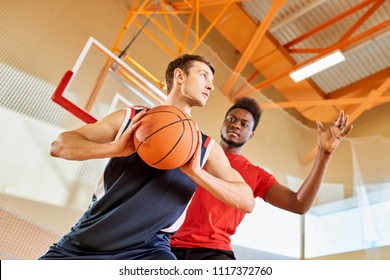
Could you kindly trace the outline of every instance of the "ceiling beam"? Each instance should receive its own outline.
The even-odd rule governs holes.
[[[239,76],[242,72],[252,56],[269,27],[276,16],[279,10],[286,2],[286,0],[279,0],[275,1],[272,1],[272,5],[261,23],[256,30],[246,48],[242,54],[232,73],[225,86],[222,92],[225,96],[229,96],[229,93],[236,82]]]
[[[283,108],[296,108],[316,106],[327,106],[340,105],[359,104],[365,101],[369,92],[382,83],[390,76],[390,66],[372,75],[347,86],[331,93],[326,96],[326,99],[321,100],[314,100],[314,99],[294,101],[276,102],[271,103],[265,102],[260,104],[262,109]],[[375,105],[379,105],[383,103],[390,102],[390,96],[382,96],[376,100]]]
[[[377,89],[373,89],[368,95],[365,101],[361,103],[361,105],[354,111],[350,114],[350,121],[352,122],[357,118],[364,112],[367,110],[371,109],[377,99],[385,93],[390,87],[390,77],[388,77]]]
[[[363,93],[365,97],[369,91],[380,84],[388,77],[390,77],[390,67],[388,67],[378,72],[351,84],[327,94],[327,98],[331,99],[335,99],[350,96],[356,96],[356,93]]]
[[[234,97],[236,98],[249,95],[251,93],[256,90],[260,90],[284,78],[288,77],[289,73],[320,58],[321,58],[336,50],[346,48],[351,45],[355,44],[364,39],[371,36],[375,33],[380,32],[389,28],[390,26],[390,19],[376,25],[371,28],[360,33],[352,37],[341,42],[338,42],[330,46],[320,53],[305,61],[299,63],[289,68],[279,72],[279,73],[255,85],[248,90],[237,93]]]
[[[269,30],[271,33],[274,32],[283,27],[294,20],[302,16],[308,12],[309,12],[318,6],[319,6],[328,0],[314,0],[309,3],[302,6],[293,13],[273,25]]]
[[[286,102],[266,103],[261,103],[260,105],[262,109],[282,108],[284,109],[289,108],[293,108],[308,107],[315,106],[319,107],[324,106],[345,105],[352,104],[360,104],[367,101],[367,97],[362,97],[360,98],[342,98],[338,99],[316,100],[293,101]],[[374,105],[378,105],[383,103],[390,102],[390,96],[381,97],[376,99]]]
[[[205,7],[222,5],[226,4],[226,0],[198,0],[198,7],[201,8]],[[191,9],[195,9],[195,8],[192,3],[190,3],[187,1],[176,1],[178,2],[174,2],[170,3],[171,6],[178,10],[183,10],[191,8]],[[244,0],[233,0],[230,2],[235,3],[240,3],[246,1]]]
[[[289,50],[292,46],[297,44],[318,33],[326,29],[330,26],[335,24],[340,21],[344,20],[347,17],[366,7],[366,6],[371,4],[374,2],[380,2],[380,6],[383,2],[383,0],[367,0],[355,6],[340,14],[329,20],[318,26],[299,36],[293,40],[285,44],[284,47]],[[346,33],[349,34],[349,32]]]

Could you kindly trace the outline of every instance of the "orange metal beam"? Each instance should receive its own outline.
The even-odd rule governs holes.
[[[288,69],[283,71],[278,74],[263,81],[259,83],[252,88],[244,92],[241,92],[235,95],[234,98],[238,98],[238,97],[247,95],[251,93],[256,90],[264,88],[279,80],[288,76],[290,72],[297,69],[318,59],[336,50],[341,49],[347,48],[347,47],[367,38],[380,31],[382,31],[390,27],[390,19],[389,19],[365,31],[364,31],[357,35],[344,41],[336,43],[329,47],[324,50],[324,51],[305,61],[297,64]]]
[[[390,77],[390,67],[388,67],[374,74],[360,80],[344,87],[334,91],[328,94],[327,97],[330,99],[335,99],[340,98],[346,96],[351,96],[355,93],[360,92],[368,92],[373,88],[380,84],[388,77]]]
[[[378,86],[378,85],[382,84],[384,80],[390,77],[390,66],[372,75],[340,89],[328,94],[327,99],[323,100],[317,100],[319,99],[280,102],[272,103],[262,103],[261,106],[263,109],[282,108],[298,108],[316,106],[348,105],[351,104],[360,104],[364,102],[367,97],[367,93]],[[390,102],[390,96],[382,96],[377,99],[376,105],[384,103]]]
[[[99,74],[98,79],[92,91],[87,99],[87,101],[84,107],[84,109],[88,112],[90,112],[91,109],[103,84],[104,80],[108,74],[109,70],[112,66],[113,59],[109,57],[106,62],[103,68]]]
[[[288,49],[289,53],[318,53],[324,50],[324,48],[301,48],[297,49]]]
[[[201,2],[200,8],[201,7],[205,7],[209,6],[222,5],[226,3],[226,0],[204,0],[199,2]],[[240,3],[245,1],[247,0],[232,0],[232,2],[236,3]]]
[[[180,50],[185,50],[186,52],[190,52],[189,51],[182,42],[181,42],[177,40],[175,35],[168,30],[156,20],[151,18],[151,22],[157,26],[161,31],[171,39],[175,46],[177,52]],[[144,30],[145,34],[149,36],[153,40],[161,47],[169,53],[172,57],[176,57],[176,53],[174,52],[157,38],[156,36],[152,35],[152,33],[147,30]]]
[[[367,10],[365,14],[346,32],[340,39],[339,41],[342,41],[350,37],[366,20],[383,4],[384,0],[378,0],[371,8]]]
[[[118,70],[118,71],[121,75],[125,77],[130,81],[141,89],[142,89],[143,93],[150,96],[153,100],[154,99],[157,103],[162,104],[164,103],[164,100],[161,99],[151,92],[149,88],[144,84],[136,79],[136,78],[129,74],[125,71],[121,69]]]
[[[132,4],[126,19],[111,50],[116,53],[121,53],[119,45],[124,35],[131,24],[142,30],[144,34],[151,38],[160,48],[167,52],[170,56],[174,57],[183,53],[183,52],[190,53],[194,52],[216,24],[217,24],[231,3],[243,2],[235,0],[224,1],[220,0],[197,0],[191,1],[185,0],[172,3],[163,0],[155,1],[144,0],[141,5],[137,0]],[[137,16],[142,15],[155,15],[155,13],[164,17],[167,28],[162,25],[159,21],[151,17],[150,21],[169,38],[172,40],[175,51],[166,45],[151,32],[142,26],[137,20]],[[203,34],[199,35],[200,15],[200,8],[203,7],[224,4],[223,8],[207,28]],[[169,15],[178,15],[180,14],[187,14],[189,15],[182,39],[179,41],[172,27]],[[129,57],[125,58],[132,63],[145,75],[161,88],[162,82],[157,80],[154,76]],[[186,46],[186,42],[194,20],[195,20],[195,44],[190,51]],[[86,106],[90,108],[93,96]]]
[[[192,50],[193,53],[197,48],[198,48],[201,43],[209,33],[212,29],[219,21],[221,19],[222,15],[224,15],[229,6],[232,4],[233,0],[230,0],[226,2],[224,6],[220,11],[218,14],[209,25],[200,38],[196,37],[196,42]],[[199,22],[197,22],[197,27],[199,24]],[[198,15],[199,13],[199,9],[197,13]]]
[[[212,21],[202,35],[200,35],[199,30],[199,14],[200,4],[197,0],[195,4],[195,9],[188,11],[189,15],[189,20],[187,23],[183,38],[184,39],[180,42],[176,39],[176,35],[173,32],[171,28],[168,30],[161,25],[157,20],[153,19],[151,21],[162,31],[174,42],[178,54],[182,54],[183,50],[187,53],[193,53],[199,46],[224,14],[226,10],[231,4],[235,0],[223,1],[224,5],[225,4],[213,21]],[[195,15],[195,43],[191,50],[188,50],[185,46],[186,39],[188,35],[194,17]],[[168,15],[173,11],[165,11],[164,16]],[[167,25],[171,26],[170,22],[166,17]],[[158,44],[161,46],[163,45],[159,40]],[[165,45],[164,49],[168,49]],[[153,39],[156,41],[157,39]]]
[[[387,91],[390,87],[390,77],[389,77],[376,89],[372,90],[368,95],[365,101],[361,103],[361,104],[355,111],[350,114],[350,119],[351,123],[353,121],[365,111],[369,109],[374,105],[375,101]]]
[[[199,12],[199,0],[195,0],[195,38],[196,44],[197,44],[199,36],[199,15],[200,17]]]
[[[119,51],[119,44],[121,41],[128,28],[132,22],[135,18],[135,14],[136,8],[138,5],[139,0],[135,0],[129,11],[126,19],[116,39],[112,48],[112,52],[114,52],[115,53],[118,49]],[[140,8],[140,9],[145,5],[146,5],[148,1],[144,1]]]
[[[243,1],[231,0],[227,1],[217,0],[195,0],[194,3],[187,1],[180,1],[167,4],[167,1],[159,0],[160,4],[158,6],[150,1],[145,1],[137,9],[138,1],[133,4],[129,12],[128,16],[116,41],[113,47],[113,51],[119,52],[119,47],[118,46],[123,36],[130,24],[134,24],[136,27],[141,28],[141,25],[134,19],[139,15],[158,14],[164,16],[168,29],[163,26],[156,20],[152,18],[151,22],[155,24],[160,30],[172,40],[176,50],[176,54],[172,51],[152,34],[151,32],[145,29],[142,31],[146,34],[171,56],[175,56],[181,54],[182,52],[193,53],[199,46],[212,29],[218,22],[229,6],[233,3]],[[207,28],[203,34],[200,34],[199,30],[200,20],[200,8],[215,5],[221,5],[225,4],[219,13]],[[189,16],[182,40],[180,41],[176,39],[177,37],[173,30],[171,22],[168,17],[170,15],[177,15],[179,14],[188,14]],[[191,50],[186,49],[185,44],[194,19],[195,17],[195,44]]]
[[[255,70],[246,80],[247,83],[249,83],[254,79],[260,74],[258,70]],[[245,87],[245,83],[243,83],[237,90],[234,94],[233,92],[233,95],[238,92],[239,92]]]
[[[191,7],[189,8],[194,9],[193,3],[187,0],[183,0],[184,3],[188,5],[188,7]]]
[[[290,49],[290,47],[308,38],[321,31],[338,22],[349,16],[354,13],[372,3],[377,1],[379,0],[368,0],[366,1],[361,3],[344,12],[330,20],[320,25],[305,33],[284,45],[285,49]]]
[[[170,3],[164,0],[152,1],[146,0],[140,5],[139,1],[135,0],[130,8],[126,19],[111,50],[116,53],[123,53],[119,45],[125,34],[131,24],[140,29],[158,45],[162,49],[173,57],[179,55],[183,52],[189,53],[194,52],[216,24],[217,24],[231,3],[243,1],[231,0],[227,1],[217,0],[196,0],[190,1],[186,0],[178,2]],[[213,5],[219,6],[225,4],[218,14],[207,28],[203,34],[199,34],[200,26],[200,8]],[[137,16],[142,15],[150,15],[150,21],[169,38],[171,39],[176,50],[174,51],[163,43],[160,39],[137,21]],[[187,14],[189,15],[183,37],[181,41],[177,40],[169,15],[178,15],[180,14]],[[133,65],[150,80],[161,88],[163,88],[163,82],[159,81],[150,73],[133,59],[125,54],[124,58]],[[195,19],[195,32],[196,36],[194,46],[191,51],[186,48],[186,44],[187,38],[193,24]],[[117,71],[123,76],[143,89],[149,96],[148,90],[141,85],[130,75],[126,72],[122,71]],[[108,62],[103,70],[104,72],[100,81],[95,85],[99,88],[112,63]],[[151,16],[156,14],[164,16],[166,27],[161,24],[161,21],[156,20]],[[93,93],[85,107],[89,108],[92,106],[95,97]],[[154,99],[156,98],[151,95]]]
[[[171,22],[169,18],[169,13],[166,8],[166,6],[163,2],[162,7],[163,12],[164,10],[164,14],[165,22],[168,28],[168,35],[171,39],[174,45],[177,52],[181,49],[182,49],[181,42],[179,42],[176,38]]]
[[[277,14],[280,8],[285,4],[286,0],[281,0],[277,1],[273,1],[271,6],[264,19],[259,26],[253,36],[247,47],[241,56],[233,72],[234,72],[230,77],[227,82],[223,90],[223,95],[227,96],[238,78],[237,74],[241,74],[244,68],[247,64],[250,58],[253,54],[256,48],[266,32]]]
[[[183,46],[184,46],[187,39],[190,31],[191,31],[191,27],[192,23],[195,13],[195,12],[196,11],[192,10],[189,15],[184,32],[180,46],[180,49],[178,51],[178,55],[181,55],[183,52]]]
[[[214,6],[222,5],[226,4],[226,0],[199,0],[199,8]],[[173,2],[172,1],[171,6],[178,10],[182,10],[186,8],[189,8],[188,2],[186,1],[176,1],[178,2]],[[240,3],[245,1],[247,0],[233,0],[230,2],[235,3]],[[194,9],[195,8],[191,3],[191,6],[190,7]]]
[[[261,103],[261,109],[284,108],[297,108],[301,107],[322,106],[347,105],[348,104],[361,104],[366,101],[367,97],[361,97],[359,98],[341,98],[337,99],[317,100],[294,101],[283,102],[267,103]],[[379,104],[383,103],[390,102],[390,97],[381,97],[376,100],[376,103]]]
[[[149,37],[159,46],[170,55],[173,57],[177,56],[176,55],[174,52],[167,47],[155,36],[150,32],[148,30],[144,29],[143,32]],[[134,21],[133,24],[139,28],[143,27],[138,23],[139,22]],[[153,18],[152,21],[154,24]]]
[[[127,60],[136,67],[139,71],[145,75],[155,84],[161,89],[163,89],[164,85],[164,83],[162,82],[154,76],[137,62],[131,57],[130,56],[126,56],[126,60]]]
[[[174,11],[169,10],[169,11],[163,10],[157,11],[147,10],[137,11],[133,13],[138,16],[138,15],[142,15],[142,16],[155,14],[156,15],[163,15],[167,12],[172,15],[183,15],[188,14],[192,11],[190,9],[188,10],[182,10],[184,11],[176,10],[172,10]]]

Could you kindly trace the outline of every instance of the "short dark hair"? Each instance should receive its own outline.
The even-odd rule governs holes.
[[[190,69],[194,61],[198,61],[204,63],[209,66],[213,74],[215,73],[215,70],[213,65],[211,61],[204,57],[197,55],[188,54],[184,54],[169,63],[166,70],[165,75],[165,80],[168,94],[172,90],[173,84],[174,75],[174,71],[176,68],[180,68],[182,70],[187,74],[189,73],[189,69]]]
[[[243,97],[236,100],[233,106],[229,108],[225,116],[225,119],[231,110],[238,108],[246,110],[251,113],[254,119],[254,123],[252,131],[255,131],[260,120],[261,115],[262,111],[260,107],[257,102],[253,98],[247,97]]]

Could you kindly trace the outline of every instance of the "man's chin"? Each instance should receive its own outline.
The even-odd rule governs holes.
[[[228,146],[237,148],[241,147],[246,143],[244,142],[238,142],[232,141],[226,138],[221,135],[221,138],[225,144],[229,145]]]
[[[206,106],[207,102],[207,100],[197,100],[194,102],[194,106],[198,107],[202,107]]]

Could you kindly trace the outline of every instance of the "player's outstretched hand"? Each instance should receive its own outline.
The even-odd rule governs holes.
[[[341,110],[338,115],[337,119],[326,129],[324,129],[323,124],[319,121],[316,122],[317,126],[318,138],[318,145],[327,153],[332,153],[338,146],[344,137],[350,133],[353,127],[352,125],[348,125],[349,115],[345,115],[343,110]]]

